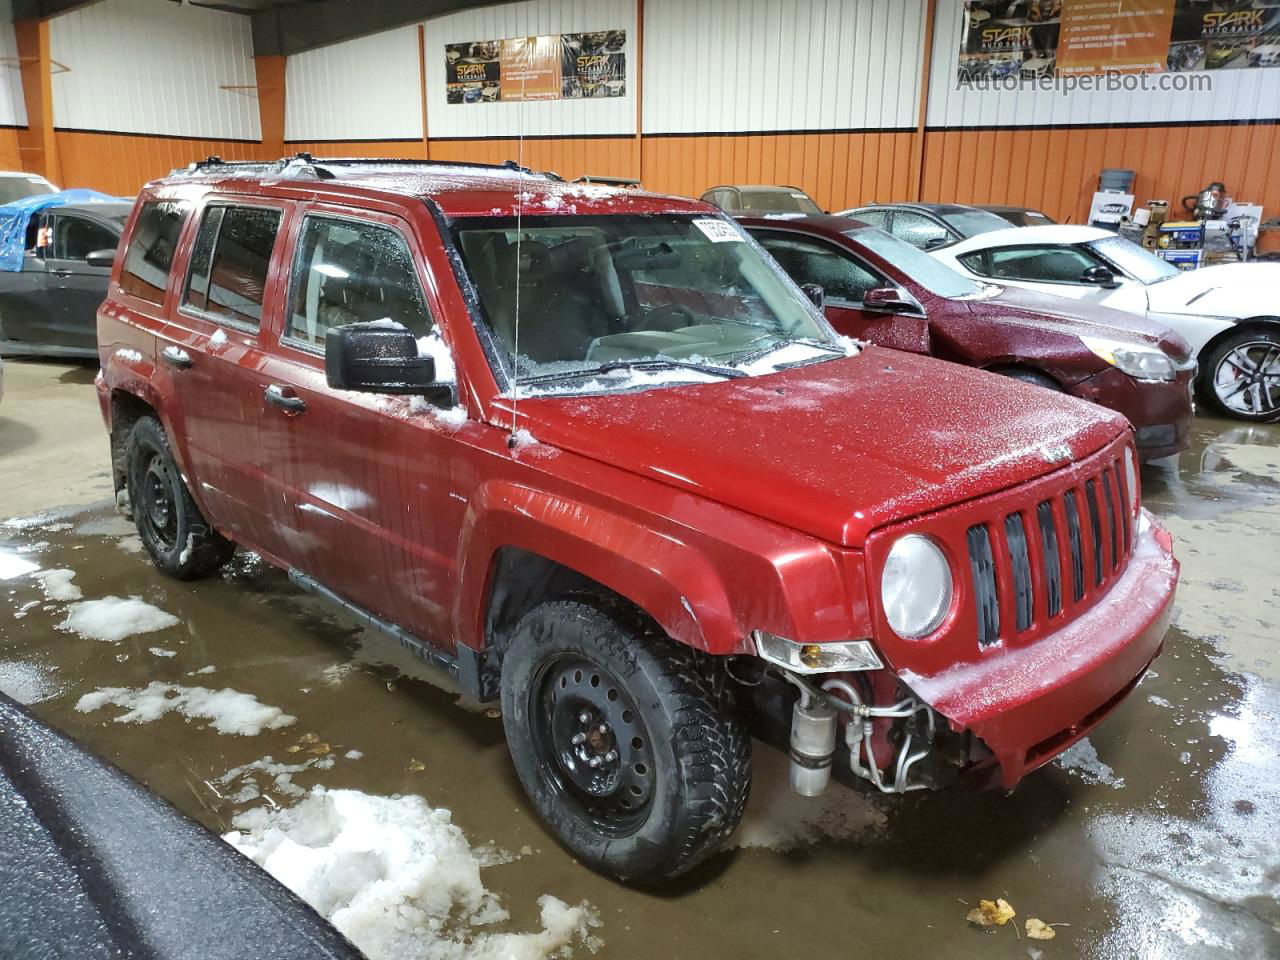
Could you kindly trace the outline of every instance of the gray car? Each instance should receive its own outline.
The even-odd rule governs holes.
[[[979,208],[958,204],[926,203],[902,203],[884,204],[876,203],[843,211],[839,215],[850,217],[882,229],[922,250],[939,249],[982,233],[1008,228],[1009,223],[1000,216]]]
[[[20,271],[0,271],[0,356],[31,355],[77,358],[97,358],[96,309],[105,297],[113,257],[125,222],[132,208],[132,202],[102,202],[48,207],[32,215],[27,231],[26,247]]]

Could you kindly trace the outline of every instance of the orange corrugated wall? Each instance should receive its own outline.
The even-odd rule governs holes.
[[[134,196],[143,184],[191,162],[214,155],[227,159],[264,159],[262,143],[186,139],[145,135],[77,132],[55,130],[63,187],[88,187],[119,196]]]

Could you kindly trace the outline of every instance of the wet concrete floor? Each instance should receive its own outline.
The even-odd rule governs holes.
[[[748,816],[730,849],[679,886],[659,894],[620,887],[576,866],[531,814],[508,762],[500,720],[465,704],[395,645],[292,589],[282,574],[243,554],[220,577],[189,585],[166,580],[150,567],[129,527],[109,510],[106,486],[76,504],[56,499],[65,490],[82,497],[88,483],[51,487],[48,505],[69,508],[0,526],[0,623],[0,688],[17,692],[40,717],[144,782],[211,829],[224,831],[241,805],[221,778],[230,769],[268,755],[289,764],[305,763],[316,740],[328,746],[336,764],[295,774],[296,784],[352,788],[375,794],[416,793],[452,813],[472,841],[530,853],[484,874],[512,911],[512,928],[535,928],[539,894],[592,903],[599,912],[602,958],[773,958],[805,956],[1161,958],[1280,957],[1280,653],[1276,649],[1280,610],[1280,427],[1247,427],[1201,416],[1191,451],[1143,470],[1146,502],[1172,529],[1183,568],[1177,622],[1152,673],[1088,741],[1097,753],[1043,769],[1010,794],[964,792],[881,800],[836,787],[820,802],[790,796],[781,757],[758,745],[756,784]],[[140,687],[154,680],[244,691],[299,718],[294,726],[249,737],[229,736],[174,714],[144,726],[111,722],[118,710],[76,713],[77,698],[99,686]],[[85,598],[136,595],[180,619],[176,627],[107,644],[58,630],[67,604],[48,600],[29,574],[15,573],[23,559],[44,568],[71,568]],[[981,898],[1005,897],[1019,913],[1018,922],[989,932],[966,925],[964,915]],[[1028,916],[1060,925],[1054,941],[1031,942],[1014,929]],[[18,457],[0,450],[7,473]],[[0,518],[8,511],[0,478]]]

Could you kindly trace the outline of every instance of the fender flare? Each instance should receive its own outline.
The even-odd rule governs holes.
[[[495,557],[502,548],[520,548],[583,574],[640,607],[677,641],[713,654],[741,653],[746,642],[734,618],[724,584],[712,563],[694,546],[607,509],[570,500],[547,491],[502,479],[483,484],[471,499],[461,533],[457,566],[458,582],[452,615],[461,643],[478,650],[485,646],[485,621]]]

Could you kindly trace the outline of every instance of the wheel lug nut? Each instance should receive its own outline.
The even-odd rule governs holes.
[[[605,762],[616,762],[618,759],[618,753],[614,750],[610,750],[604,757]]]
[[[585,724],[589,723],[591,718],[589,713],[585,710],[580,713],[578,718],[580,723]]]
[[[586,735],[580,732],[574,735],[571,739],[571,743],[576,746],[580,745],[586,741]]]
[[[609,733],[609,727],[605,724],[600,724],[597,728],[598,732],[603,735]]]
[[[596,757],[591,757],[588,761],[588,765],[592,768],[597,768],[601,766],[603,760],[598,756],[594,756]]]

